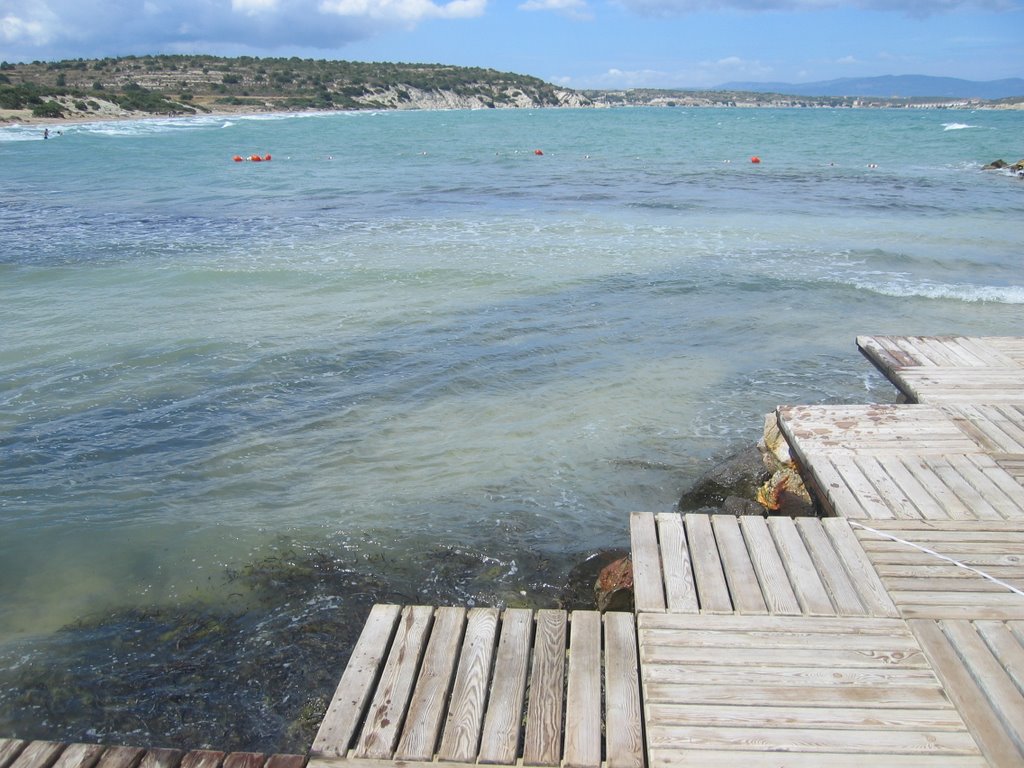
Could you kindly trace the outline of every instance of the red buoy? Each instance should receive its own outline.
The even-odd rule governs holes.
[[[535,149],[534,154],[538,156],[542,156],[544,154],[542,150],[538,149]]]
[[[270,154],[268,152],[263,158],[264,161],[271,161],[272,158]]]
[[[263,158],[260,156],[256,154],[249,156],[249,160],[252,162],[261,162]]]
[[[753,156],[750,158],[750,162],[754,164],[759,164],[761,161],[759,157],[757,156]]]
[[[232,158],[234,162],[241,162],[244,160],[241,156],[236,154],[233,158]]]

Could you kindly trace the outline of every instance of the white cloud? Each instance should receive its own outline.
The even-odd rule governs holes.
[[[529,11],[549,11],[559,13],[573,19],[588,20],[593,18],[586,0],[527,0],[518,6],[518,10]]]
[[[2,57],[11,60],[53,59],[165,52],[277,55],[334,53],[354,41],[366,40],[395,28],[410,28],[425,20],[461,20],[484,14],[487,0],[0,0],[0,42],[3,46]]]
[[[718,11],[726,9],[755,12],[764,11],[806,11],[845,8],[868,10],[901,12],[907,15],[921,17],[962,8],[970,8],[1003,11],[1021,8],[1021,0],[614,0],[617,4],[642,15],[671,16],[703,11]]]
[[[861,63],[853,56],[849,55],[840,58],[836,60],[836,63],[842,65],[853,65]]]
[[[470,18],[482,15],[486,6],[486,0],[453,0],[440,4],[426,0],[323,0],[318,7],[322,12],[336,14],[340,16],[359,17],[373,20],[394,21],[414,24],[422,20],[434,18],[449,19]]]

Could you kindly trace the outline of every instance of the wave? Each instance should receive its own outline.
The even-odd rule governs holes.
[[[961,130],[971,128],[975,128],[979,126],[962,123],[957,123],[943,123],[943,130],[946,131]]]
[[[919,298],[960,301],[966,303],[991,303],[1015,305],[1024,305],[1024,286],[996,286],[934,283],[929,281],[917,282],[895,279],[884,282],[879,282],[863,279],[852,282],[856,288],[881,295],[902,298]]]

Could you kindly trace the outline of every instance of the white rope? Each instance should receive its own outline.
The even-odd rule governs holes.
[[[1024,591],[1013,586],[979,569],[920,545],[903,539],[888,533],[871,528],[851,519],[850,524],[879,536],[913,548],[976,574],[998,585],[1019,595],[1024,596]]]

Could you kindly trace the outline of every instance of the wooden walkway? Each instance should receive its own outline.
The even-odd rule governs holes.
[[[1024,338],[859,337],[858,346],[908,398],[908,405],[780,406],[778,421],[806,480],[829,516],[823,519],[635,512],[630,520],[636,614],[380,605],[373,607],[308,756],[309,768],[364,768],[493,765],[605,768],[864,766],[1024,766]],[[0,768],[304,768],[305,757],[146,750],[0,740]]]
[[[0,738],[0,768],[303,768],[308,760],[304,755],[265,755],[261,753],[243,752],[228,753],[209,750],[146,749],[142,748],[77,743],[69,745],[50,741],[30,741]]]

